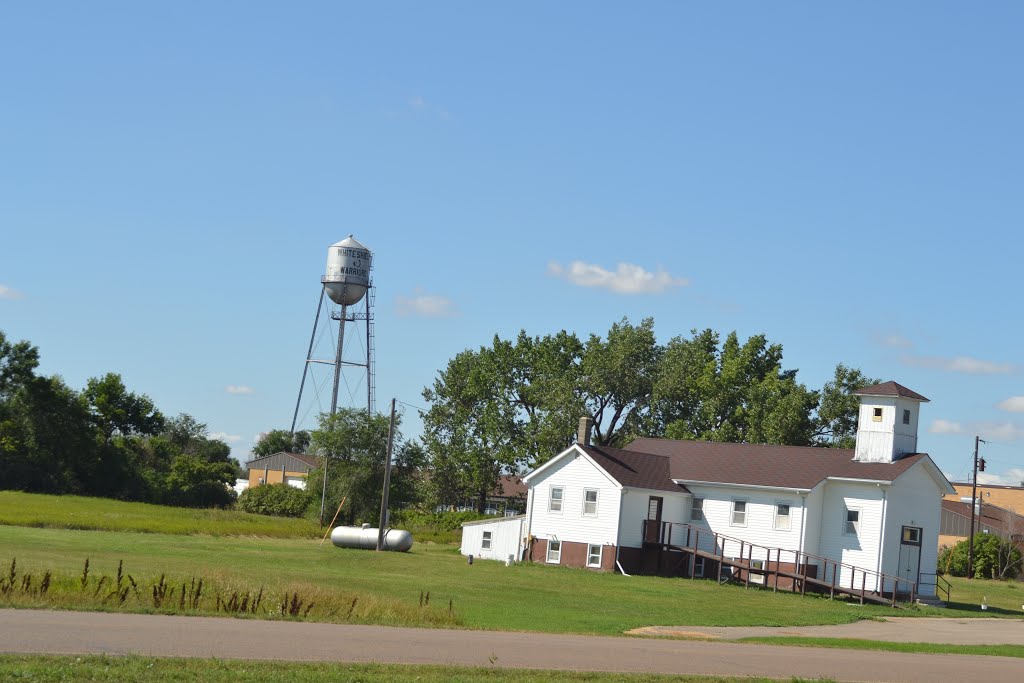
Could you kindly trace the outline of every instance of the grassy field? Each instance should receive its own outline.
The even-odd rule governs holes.
[[[366,683],[457,683],[475,681],[495,683],[683,683],[767,683],[774,679],[689,676],[676,676],[528,670],[518,669],[356,664],[319,664],[94,656],[90,657],[0,655],[0,679],[37,681],[45,683],[86,680],[100,683],[130,681],[141,683],[175,683],[198,680],[207,683],[312,683],[348,681]]]
[[[213,536],[257,536],[287,538],[314,538],[320,534],[317,525],[309,520],[256,515],[233,510],[193,509],[127,502],[98,498],[33,494],[11,491],[0,491],[0,524],[46,528],[104,530],[183,535],[202,534]]]
[[[230,590],[254,594],[262,587],[276,602],[284,592],[296,592],[323,605],[308,616],[313,620],[419,625],[445,625],[480,629],[612,634],[647,625],[714,625],[719,626],[835,624],[888,615],[987,616],[1019,616],[1010,603],[1020,591],[1003,586],[989,596],[990,609],[983,614],[976,605],[954,610],[903,609],[868,606],[718,584],[713,582],[618,575],[528,564],[505,567],[502,563],[479,561],[470,567],[454,547],[417,544],[410,553],[382,553],[334,548],[329,542],[321,548],[316,540],[163,535],[0,526],[0,576],[12,558],[17,558],[19,574],[33,574],[37,583],[45,571],[52,571],[69,593],[73,593],[85,559],[90,558],[93,582],[104,574],[113,582],[120,561],[146,591],[141,600],[127,600],[124,605],[106,604],[104,608],[149,611],[149,585],[164,573],[172,586],[203,577],[209,599],[218,586],[223,595]],[[340,610],[355,596],[363,606],[381,605],[378,611],[357,612],[351,618]],[[431,610],[447,613],[438,615],[420,608],[420,600],[429,591]],[[72,607],[75,600],[57,602],[57,606]],[[162,609],[178,611],[173,604]]]
[[[943,654],[978,655],[1024,658],[1024,646],[1016,645],[968,645],[933,643],[892,642],[857,639],[800,637],[752,637],[743,639],[739,642],[802,647],[818,647],[844,649]]]

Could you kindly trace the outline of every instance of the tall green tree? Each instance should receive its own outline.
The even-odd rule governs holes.
[[[874,381],[842,365],[820,393],[797,381],[797,370],[784,368],[782,346],[758,334],[742,342],[734,331],[723,339],[709,328],[673,338],[665,346],[657,343],[651,318],[634,325],[625,319],[613,324],[605,336],[591,335],[585,343],[569,331],[535,338],[521,331],[514,341],[495,336],[490,345],[457,354],[422,393],[430,408],[423,415],[426,447],[431,459],[430,500],[445,506],[471,497],[481,512],[502,474],[537,466],[573,442],[578,417],[589,415],[595,422],[593,443],[619,447],[640,436],[774,444],[844,446],[855,433],[858,401],[851,392]]]
[[[782,369],[782,346],[769,343],[764,335],[755,335],[742,344],[734,331],[720,345],[720,336],[710,329],[692,332],[692,338],[676,337],[668,343],[658,374],[652,398],[653,410],[647,429],[650,435],[679,439],[800,445],[810,445],[814,432],[813,411],[817,404],[817,393],[796,381],[796,371]]]
[[[854,392],[865,387],[880,383],[881,380],[868,377],[858,369],[848,367],[841,363],[835,367],[833,379],[826,383],[822,390],[816,418],[816,439],[819,445],[849,449],[855,447],[858,414],[860,402]]]
[[[310,433],[304,430],[296,431],[293,435],[289,430],[275,429],[266,433],[252,448],[252,456],[256,458],[281,452],[306,453],[310,443]]]
[[[377,523],[379,514],[385,467],[389,426],[389,416],[377,414],[371,417],[364,411],[345,407],[333,415],[326,413],[320,416],[319,427],[310,434],[310,452],[325,460],[327,471],[326,522],[330,522],[330,516],[344,498],[346,502],[341,517],[350,523],[365,522]],[[405,442],[400,431],[400,418],[396,417],[393,452],[394,459],[389,490],[391,509],[399,509],[415,503],[415,477],[424,464],[423,450],[417,444]],[[307,488],[315,497],[315,505],[319,508],[325,468],[320,467],[311,471],[307,479]]]

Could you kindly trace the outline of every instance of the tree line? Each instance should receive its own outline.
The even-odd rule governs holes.
[[[471,499],[482,513],[501,476],[536,467],[571,444],[581,415],[594,419],[594,444],[621,448],[635,438],[646,437],[852,448],[859,404],[852,391],[878,381],[840,363],[825,386],[812,390],[798,380],[797,370],[784,368],[782,346],[758,334],[742,342],[734,331],[724,337],[707,328],[658,344],[652,318],[633,325],[625,318],[613,324],[604,337],[594,334],[585,339],[566,331],[534,337],[522,330],[514,340],[495,336],[489,345],[457,353],[424,391],[423,442],[403,439],[398,419],[390,497],[397,507],[445,508]],[[5,473],[0,488],[105,496],[182,505],[227,505],[236,468],[226,444],[209,438],[205,427],[187,415],[166,419],[146,396],[130,393],[116,373],[89,380],[84,391],[74,391],[58,377],[37,376],[38,351],[27,342],[11,343],[0,333],[0,465]],[[344,408],[333,415],[321,414],[317,430],[307,431],[272,430],[253,447],[253,457],[285,451],[321,456],[327,468],[326,509],[330,515],[343,498],[347,501],[342,520],[374,520],[382,486],[389,417]],[[318,511],[325,471],[316,468],[307,479],[311,510]]]
[[[640,437],[853,448],[859,402],[852,392],[879,381],[838,363],[831,380],[818,390],[798,382],[796,369],[784,369],[782,344],[770,343],[764,334],[741,341],[735,331],[724,337],[708,328],[658,344],[652,318],[633,326],[626,318],[612,325],[605,337],[593,334],[585,340],[567,331],[532,337],[522,330],[514,340],[495,336],[490,345],[458,353],[422,393],[429,407],[423,414],[425,446],[432,462],[428,498],[442,505],[473,498],[481,512],[502,474],[536,467],[574,442],[579,418],[586,415],[594,420],[593,444],[619,448]]]
[[[11,342],[0,330],[0,488],[59,494],[75,494],[195,507],[224,506],[234,501],[230,488],[238,470],[226,443],[209,438],[206,427],[187,414],[168,419],[156,408],[149,397],[128,391],[119,375],[111,373],[90,380],[81,392],[68,386],[59,376],[38,375],[39,351],[27,341]]]

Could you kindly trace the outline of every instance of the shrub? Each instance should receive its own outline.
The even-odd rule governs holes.
[[[974,536],[974,578],[1012,578],[1020,572],[1022,561],[1021,553],[1011,542],[996,535],[981,533]],[[938,565],[941,572],[962,577],[967,575],[969,541],[965,539],[952,547],[943,547],[940,553]]]
[[[292,517],[299,517],[306,511],[311,499],[311,495],[305,491],[286,484],[271,484],[250,488],[243,491],[238,500],[238,508],[246,512],[268,515]]]

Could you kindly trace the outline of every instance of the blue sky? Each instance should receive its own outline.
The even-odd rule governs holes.
[[[642,3],[416,3],[88,3],[6,4],[0,18],[0,330],[40,346],[45,373],[59,373],[73,386],[112,370],[168,413],[190,412],[227,440],[243,460],[257,432],[290,424],[328,245],[352,233],[376,254],[378,408],[393,396],[412,405],[451,356],[498,333],[603,332],[617,319],[653,316],[661,340],[699,328],[769,335],[808,386],[821,386],[839,361],[928,395],[920,444],[952,478],[965,478],[976,432],[993,442],[984,448],[990,475],[1014,484],[1024,477],[1024,364],[1020,266],[1024,212],[1024,91],[1019,88],[1024,10],[1019,3]],[[418,434],[415,411],[407,408],[406,435]]]

